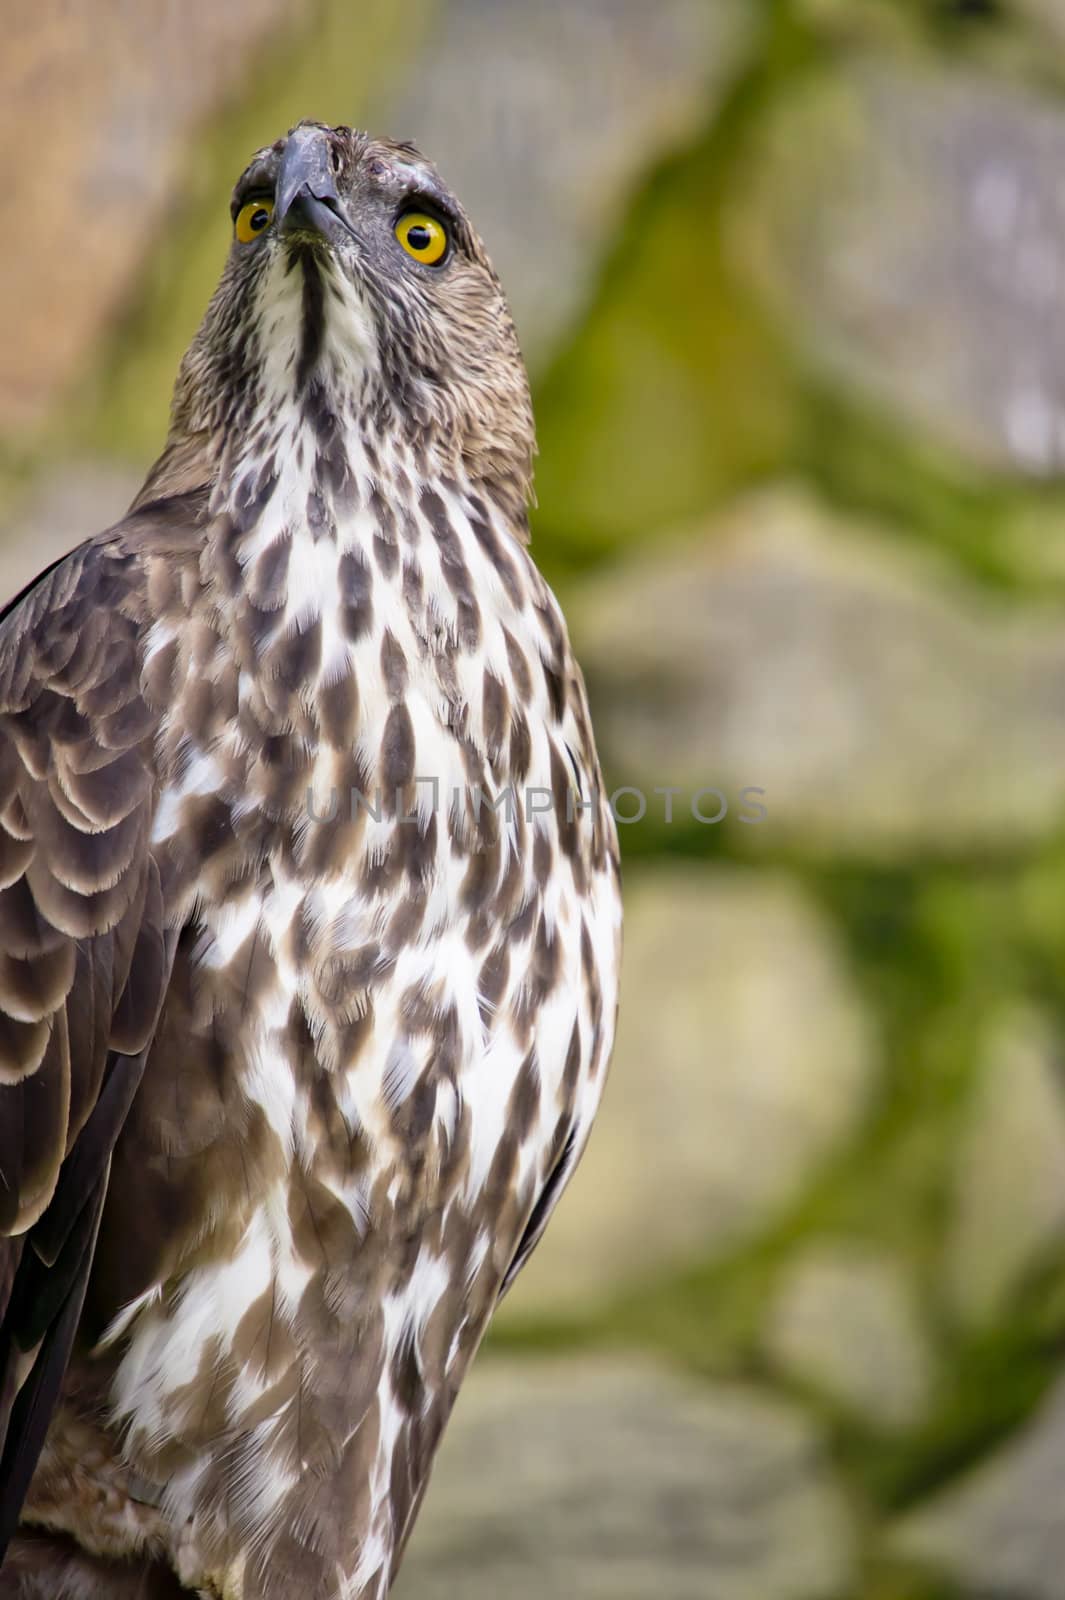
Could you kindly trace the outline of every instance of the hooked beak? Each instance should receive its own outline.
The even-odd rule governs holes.
[[[288,136],[276,181],[274,222],[284,232],[315,232],[328,238],[338,223],[347,227],[339,210],[339,197],[335,182],[328,134],[324,129],[300,126]]]

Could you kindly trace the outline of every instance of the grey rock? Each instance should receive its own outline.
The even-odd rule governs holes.
[[[1027,90],[961,69],[854,54],[835,78],[818,79],[786,99],[759,130],[759,157],[735,206],[731,237],[741,264],[761,285],[807,352],[874,400],[895,406],[921,434],[938,440],[987,468],[1040,476],[1060,471],[1065,461],[1065,195],[1059,178],[1065,161],[1065,114],[1058,103]]]
[[[1062,1484],[1065,1479],[1065,1380],[1059,1380],[1034,1418],[1021,1433],[963,1481],[909,1514],[889,1535],[892,1554],[936,1568],[959,1584],[962,1594],[986,1600],[1061,1600],[1065,1567],[1065,1519],[1062,1515]]]
[[[978,1077],[959,1151],[953,1217],[947,1244],[946,1279],[955,1308],[967,1321],[980,1321],[1008,1310],[1009,1297],[1032,1264],[1065,1241],[1065,1104],[1059,1047],[1047,1019],[1028,1011],[1012,1011],[1002,1017],[988,1045],[987,1058]]]
[[[0,529],[0,604],[15,594],[50,563],[88,537],[102,531],[121,517],[139,488],[144,474],[99,460],[62,460],[40,475],[27,494]]]
[[[951,852],[1034,839],[1058,828],[1065,803],[1065,629],[1055,608],[989,595],[945,565],[888,535],[826,511],[801,491],[785,488],[743,500],[720,519],[598,579],[567,605],[590,688],[610,785],[680,785],[678,812],[702,785],[718,785],[737,816],[742,787],[764,787],[767,822],[736,830],[745,845],[800,845],[831,853],[865,852],[891,858],[918,849]]]
[[[771,1360],[784,1372],[818,1388],[874,1426],[890,1429],[912,1426],[925,1414],[932,1388],[933,1362],[915,1295],[899,1264],[854,1245],[824,1242],[787,1264],[769,1310],[764,1343]]]
[[[741,0],[657,0],[580,0],[448,0],[404,77],[408,89],[386,97],[376,117],[397,136],[412,138],[434,158],[475,219],[506,287],[527,356],[541,362],[589,298],[601,257],[617,235],[632,188],[664,154],[698,131],[735,73],[754,31],[754,9]]]
[[[754,1235],[797,1197],[818,1166],[850,1136],[863,1115],[875,1076],[875,1055],[862,1007],[830,927],[795,885],[782,876],[717,867],[631,874],[626,885],[626,930],[620,1023],[611,1077],[589,1149],[538,1250],[500,1311],[505,1319],[576,1309],[689,1260],[723,1255]]]
[[[843,1501],[814,1428],[798,1410],[749,1388],[691,1384],[648,1367],[599,1361],[505,1365],[485,1360],[464,1388],[395,1592],[396,1600],[491,1600],[558,1595],[578,1600],[819,1600],[851,1590],[854,1540]]]

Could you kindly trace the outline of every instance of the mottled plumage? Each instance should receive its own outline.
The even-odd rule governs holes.
[[[345,1600],[387,1592],[452,1404],[496,1302],[534,1245],[585,1144],[606,1073],[614,1023],[619,916],[616,835],[602,794],[583,688],[558,608],[525,549],[533,435],[525,375],[501,288],[461,209],[415,149],[305,123],[250,163],[232,206],[265,199],[274,213],[231,257],[177,381],[169,441],[128,516],[54,566],[11,605],[0,625],[0,1311],[0,1487],[11,1545],[0,1578],[2,1600],[161,1600],[185,1587],[228,1600]],[[438,265],[405,252],[395,222],[412,208],[436,218],[451,242]]]

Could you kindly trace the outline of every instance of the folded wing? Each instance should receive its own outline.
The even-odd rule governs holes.
[[[168,930],[150,839],[157,794],[154,764],[156,717],[141,694],[141,647],[147,620],[136,555],[127,542],[106,535],[64,558],[14,601],[0,619],[0,1560],[18,1517],[63,1378],[84,1298],[114,1143],[137,1088],[168,981],[176,935]]]

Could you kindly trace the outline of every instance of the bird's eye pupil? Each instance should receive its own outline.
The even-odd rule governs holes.
[[[249,220],[251,228],[255,231],[260,231],[265,227],[269,220],[269,214],[264,208],[259,208],[253,212]]]
[[[414,225],[409,229],[407,237],[410,247],[415,250],[420,251],[428,249],[432,242],[432,236],[429,229],[422,225]]]

